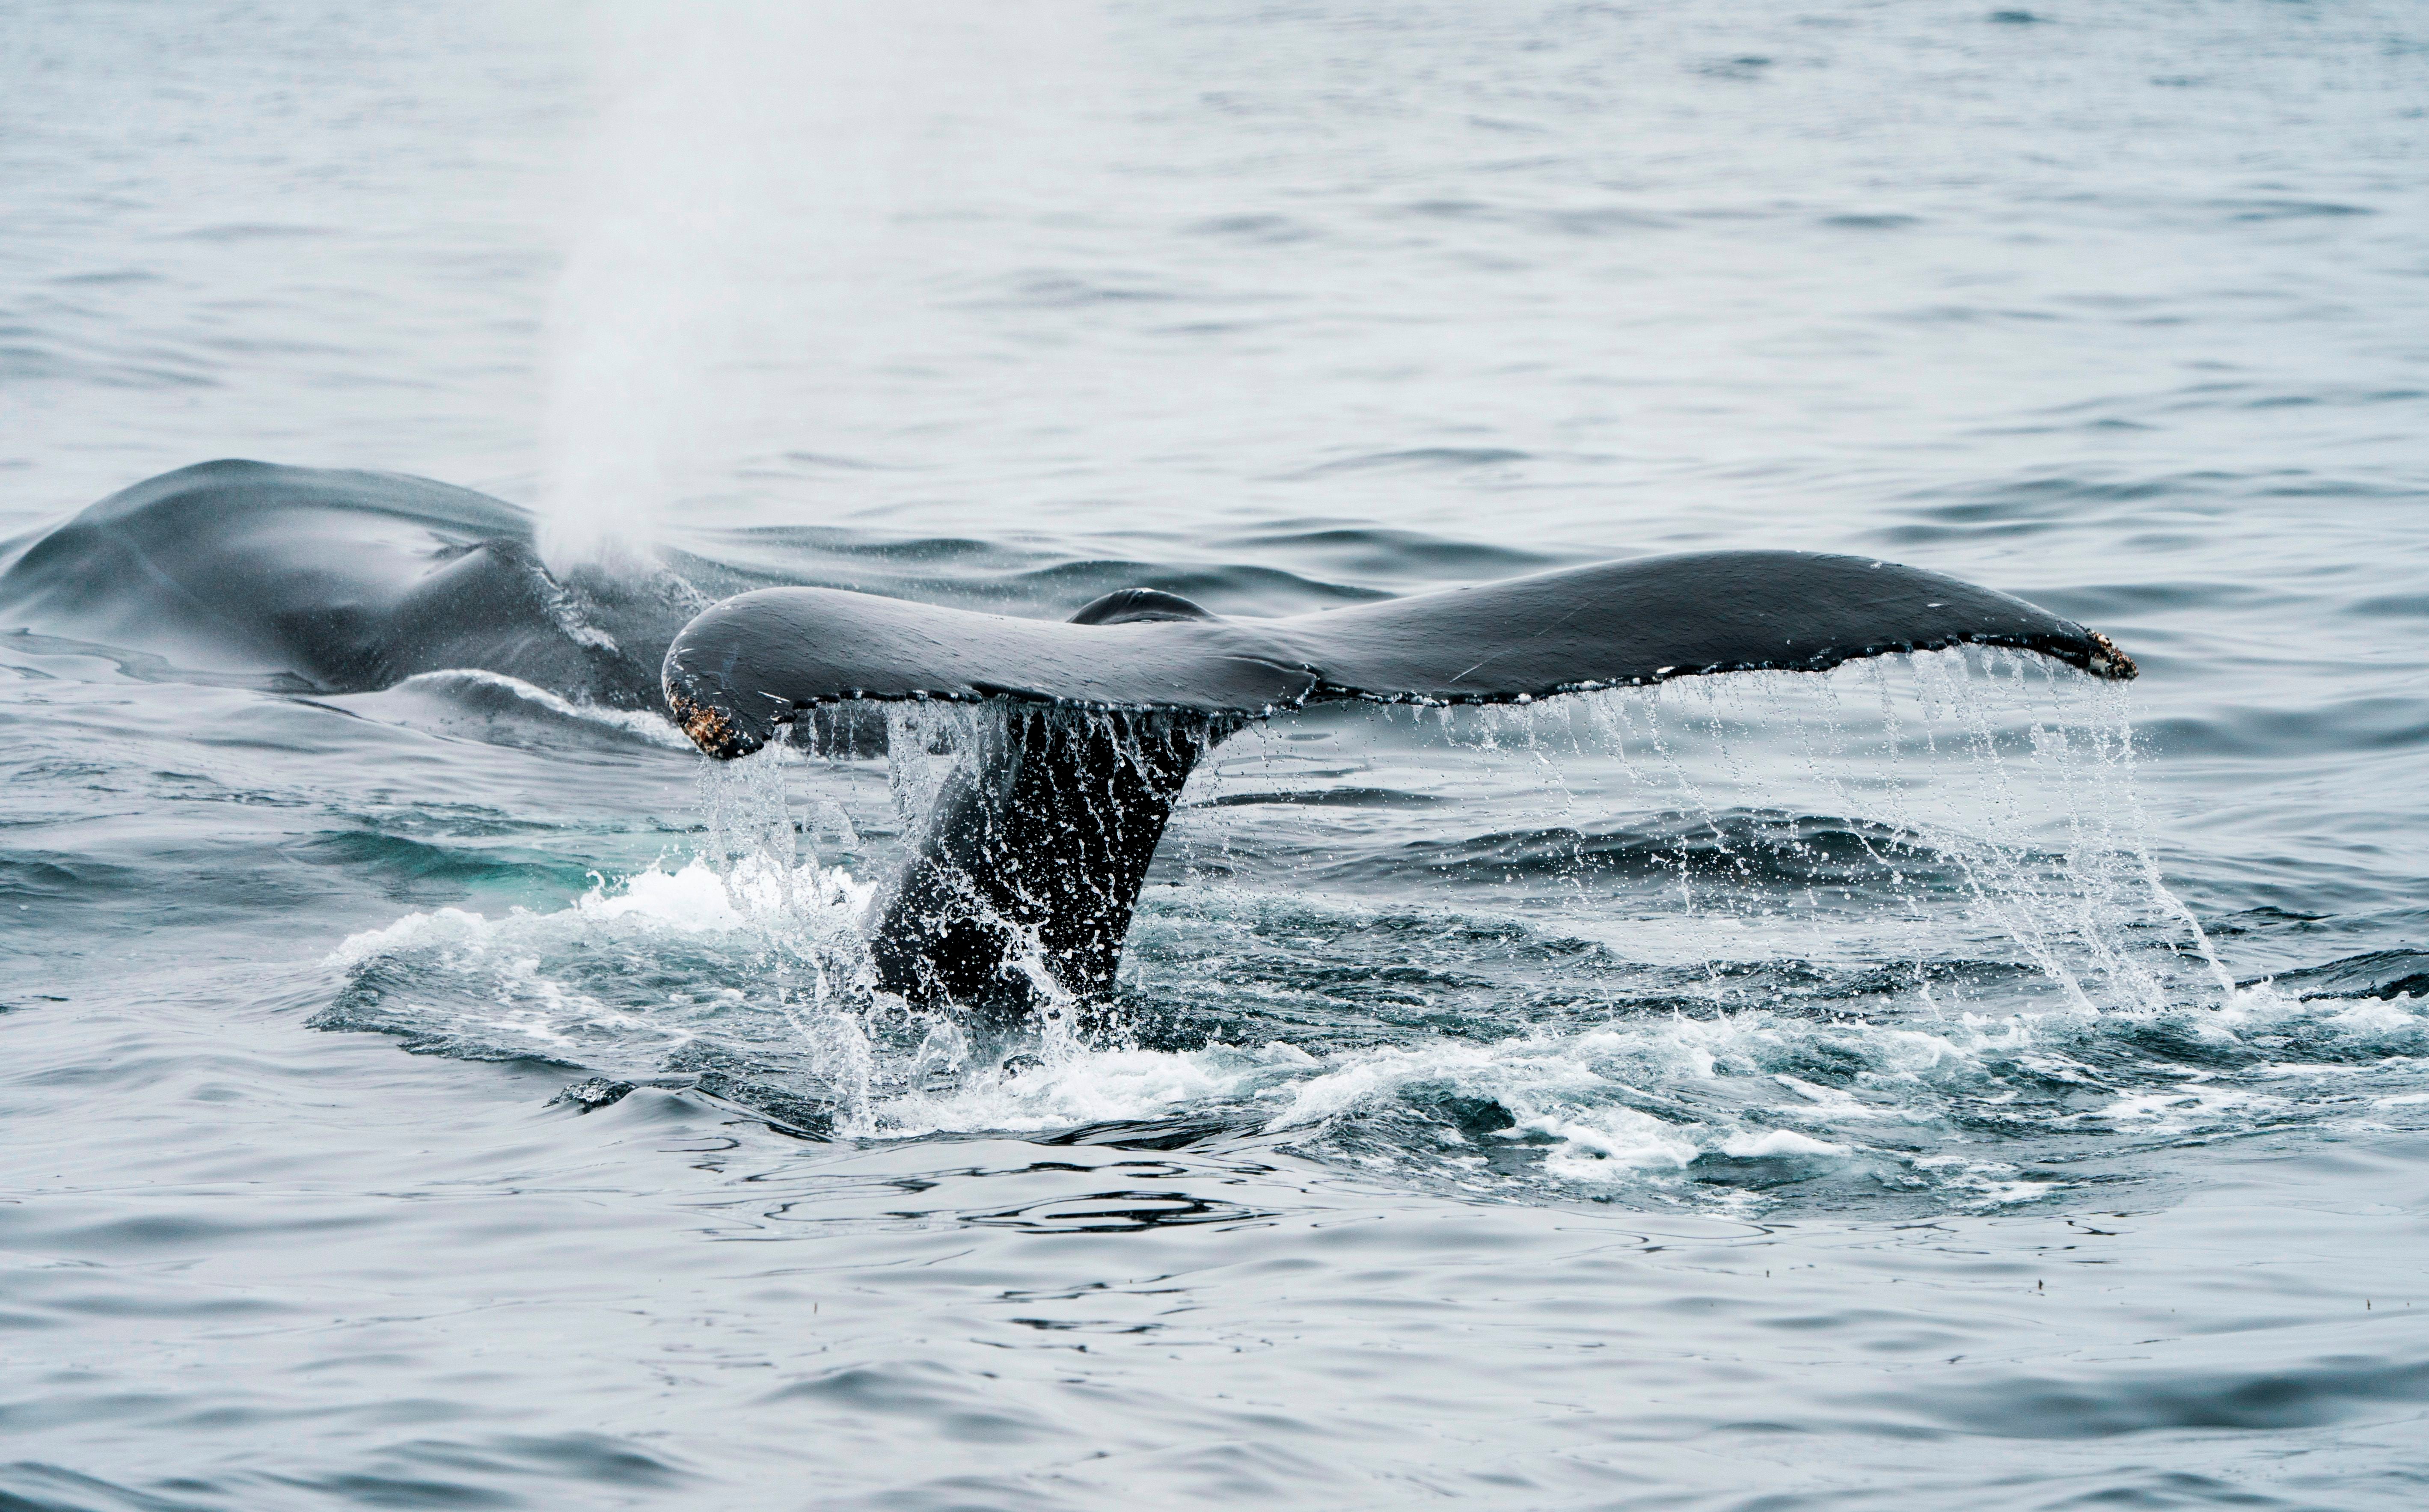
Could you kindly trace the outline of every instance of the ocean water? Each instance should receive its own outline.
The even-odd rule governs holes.
[[[1115,1003],[1000,1036],[856,998],[860,906],[982,711],[897,711],[889,762],[773,750],[712,767],[667,725],[473,671],[308,696],[0,623],[0,1507],[110,1512],[346,1506],[1094,1507],[2417,1507],[2429,1494],[2429,19],[2405,5],[1092,5],[163,7],[0,5],[0,569],[85,505],[156,473],[219,456],[423,474],[532,507],[554,561],[668,566],[709,592],[787,580],[1055,618],[1115,587],[1164,587],[1233,616],[1290,613],[1637,553],[1742,545],[1874,553],[2008,590],[2110,633],[2144,669],[2123,688],[2007,653],[1959,652],[1463,711],[1311,709],[1235,736],[1194,776],[1148,880]]]

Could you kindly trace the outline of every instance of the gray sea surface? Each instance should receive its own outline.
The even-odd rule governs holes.
[[[1981,650],[1578,695],[1504,711],[1325,706],[1234,737],[1194,777],[1152,871],[1111,1009],[994,1037],[836,991],[863,947],[857,912],[983,710],[897,709],[889,760],[819,760],[788,746],[712,767],[666,724],[473,671],[310,695],[0,623],[0,1509],[20,1512],[359,1507],[1101,1508],[1186,1505],[1758,1508],[2419,1507],[2429,1482],[2429,11],[2395,3],[1215,4],[159,5],[0,3],[0,571],[75,510],[151,474],[217,457],[418,473],[533,507],[554,561],[666,565],[710,591],[786,580],[1058,619],[1113,588],[1166,588],[1231,616],[1296,613],[1610,557],[1707,547],[1804,547],[1908,561],[2015,593],[2111,634],[2143,668],[2130,686]]]

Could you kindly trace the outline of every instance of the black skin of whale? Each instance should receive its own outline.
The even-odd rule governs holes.
[[[1248,721],[1319,701],[1517,704],[1574,691],[1749,670],[1823,671],[1857,658],[1975,643],[2033,651],[2109,679],[2132,678],[2137,669],[2106,637],[2013,597],[1924,570],[1858,557],[1735,550],[1620,561],[1281,620],[1226,621],[1177,596],[1139,589],[1106,596],[1063,623],[995,616],[818,588],[767,589],[727,599],[685,626],[669,648],[663,675],[669,706],[697,745],[720,759],[754,752],[790,724],[815,747],[868,753],[867,700],[1000,700],[1003,720],[950,778],[905,867],[884,891],[871,948],[881,989],[1003,1023],[1109,992],[1138,891],[1173,805],[1198,757]]]
[[[552,574],[535,552],[529,513],[478,492],[402,474],[315,470],[227,459],[189,467],[144,481],[95,504],[31,545],[0,577],[0,629],[23,628],[159,656],[185,673],[255,681],[294,691],[336,693],[380,690],[421,672],[472,668],[504,673],[571,697],[624,708],[659,708],[662,656],[675,631],[708,601],[666,575],[623,579],[605,573]]]
[[[950,773],[904,866],[882,891],[868,947],[880,986],[923,1006],[953,1005],[993,1026],[1014,1024],[1035,1013],[1075,1008],[1111,991],[1136,898],[1175,802],[1198,756],[1233,726],[1196,714],[1129,710],[1082,712],[1042,703],[1017,703],[1000,709],[1001,723],[980,721],[979,744]]]
[[[907,864],[886,888],[870,951],[883,989],[1001,1022],[1101,997],[1111,989],[1137,894],[1174,803],[1198,757],[1248,721],[1323,700],[1520,703],[1574,690],[1753,669],[1825,670],[1853,658],[1979,642],[2038,652],[2107,678],[2133,677],[2136,669],[2105,637],[2014,598],[1929,572],[1862,557],[1778,552],[1710,552],[1614,562],[1293,618],[1227,621],[1176,596],[1140,588],[1104,596],[1065,623],[1006,618],[827,589],[767,588],[714,604],[672,573],[551,573],[536,553],[528,513],[476,492],[409,476],[220,460],[162,474],[99,502],[28,547],[0,577],[0,623],[160,656],[178,675],[254,681],[295,692],[375,690],[423,672],[480,668],[613,707],[665,707],[711,756],[748,755],[785,727],[813,747],[865,756],[882,750],[884,723],[864,717],[871,700],[995,701],[1000,721],[979,721],[980,748],[950,776]]]

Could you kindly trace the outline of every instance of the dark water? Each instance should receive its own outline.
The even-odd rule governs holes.
[[[707,592],[799,580],[1033,615],[1146,583],[1242,616],[1298,611],[1645,550],[1777,545],[1878,553],[2014,591],[2115,635],[2145,670],[2129,689],[1980,653],[1461,713],[1310,712],[1237,737],[1193,783],[1149,880],[1115,1011],[1000,1044],[851,997],[853,898],[884,872],[964,716],[897,719],[892,764],[773,753],[711,771],[667,727],[474,673],[306,697],[0,623],[1,1506],[2417,1506],[2429,1389],[2428,516],[2429,29],[2409,6],[1161,7],[591,12],[570,8],[0,8],[0,556],[139,477],[220,455],[424,473],[538,508],[558,559],[657,557]]]

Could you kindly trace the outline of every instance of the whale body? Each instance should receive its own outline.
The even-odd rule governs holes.
[[[664,578],[630,583],[601,574],[559,578],[538,559],[528,512],[475,491],[398,474],[307,469],[228,459],[178,469],[101,500],[34,543],[0,577],[0,624],[157,656],[186,673],[262,680],[274,687],[328,693],[377,690],[420,673],[454,669],[491,670],[574,698],[627,708],[658,708],[661,658],[673,634],[706,600]]]
[[[736,758],[785,734],[828,752],[869,756],[883,750],[884,723],[854,715],[874,702],[940,700],[993,705],[881,899],[868,950],[882,989],[1000,1022],[1099,998],[1112,989],[1137,895],[1176,799],[1203,755],[1249,722],[1329,700],[1491,705],[1750,670],[1824,671],[1857,658],[1971,644],[2015,647],[2115,680],[2137,671],[2107,637],[2012,596],[1925,570],[1857,556],[1724,550],[1623,560],[1281,619],[1225,619],[1176,595],[1139,588],[1103,596],[1063,623],[986,614],[818,587],[763,588],[714,603],[672,573],[552,573],[536,553],[529,513],[474,491],[410,476],[219,460],[160,475],[103,500],[33,543],[0,576],[0,629],[22,628],[158,656],[178,675],[249,679],[291,691],[372,691],[421,673],[470,668],[503,673],[577,700],[668,712],[710,757]]]

